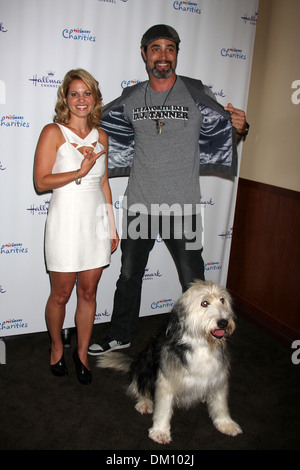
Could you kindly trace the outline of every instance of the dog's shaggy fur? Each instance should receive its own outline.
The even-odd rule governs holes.
[[[211,418],[215,426],[220,432],[233,436],[243,432],[238,424],[232,420],[229,413],[227,400],[229,363],[226,351],[226,336],[231,335],[235,328],[230,296],[226,290],[208,281],[196,281],[178,300],[170,314],[169,320],[160,333],[155,337],[135,361],[124,354],[112,352],[98,360],[98,367],[112,368],[122,371],[129,372],[131,381],[127,392],[137,400],[136,409],[141,413],[153,413],[153,424],[148,436],[159,444],[166,444],[171,441],[170,424],[174,407],[187,407],[199,401],[206,401]]]

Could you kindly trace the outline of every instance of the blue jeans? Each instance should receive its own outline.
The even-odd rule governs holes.
[[[128,230],[129,225],[136,220],[136,217],[127,216],[125,224],[127,224],[125,231],[126,236],[124,238],[124,227],[121,243],[122,258],[121,259],[121,272],[115,288],[114,305],[108,336],[112,339],[124,342],[130,342],[138,324],[141,297],[142,281],[150,252],[152,249],[158,233],[161,235],[173,258],[176,265],[183,290],[187,289],[193,280],[198,279],[204,280],[204,264],[202,256],[202,246],[195,249],[186,249],[187,244],[192,242],[191,238],[187,238],[183,227],[180,234],[176,225],[174,216],[168,216],[168,220],[161,216],[156,218],[154,223],[152,217],[145,216],[148,220],[147,236],[139,238],[133,238]],[[169,228],[169,233],[164,238],[163,227],[164,221]]]

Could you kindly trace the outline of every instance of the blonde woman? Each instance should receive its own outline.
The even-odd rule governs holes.
[[[50,367],[54,376],[68,376],[68,371],[64,358],[61,334],[64,322],[66,305],[76,283],[77,293],[77,306],[75,316],[77,331],[77,347],[73,354],[78,380],[83,384],[90,384],[92,377],[87,358],[87,351],[92,331],[96,308],[96,296],[98,284],[104,267],[110,263],[111,253],[117,248],[119,240],[116,232],[112,206],[112,199],[107,170],[108,138],[106,133],[99,129],[102,106],[102,97],[97,81],[86,71],[80,68],[67,73],[59,89],[55,112],[54,123],[46,125],[42,131],[36,149],[34,169],[34,179],[37,191],[42,192],[53,190],[46,223],[45,238],[45,256],[47,269],[50,275],[51,291],[46,307],[46,320],[51,339]]]

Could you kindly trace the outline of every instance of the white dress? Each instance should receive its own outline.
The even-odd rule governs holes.
[[[48,271],[65,272],[77,272],[101,267],[109,264],[111,255],[110,233],[106,200],[101,187],[101,179],[104,174],[106,165],[105,154],[102,154],[98,159],[93,167],[87,175],[81,179],[81,184],[72,182],[60,188],[53,190],[46,222],[45,239],[45,257]],[[83,157],[78,148],[85,146],[93,147],[96,154],[105,148],[98,141],[99,135],[97,129],[93,129],[83,140],[65,126],[58,124],[65,139],[64,144],[58,149],[52,174],[73,171],[80,168]]]

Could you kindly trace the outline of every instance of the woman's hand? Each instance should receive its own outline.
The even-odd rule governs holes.
[[[119,237],[117,232],[116,229],[112,235],[111,233],[111,253],[112,253],[117,249],[119,242]]]
[[[78,177],[80,178],[86,176],[95,164],[97,160],[101,155],[106,153],[105,149],[95,155],[94,151],[89,147],[84,147],[82,153],[84,157],[81,163],[81,166],[78,172]]]

